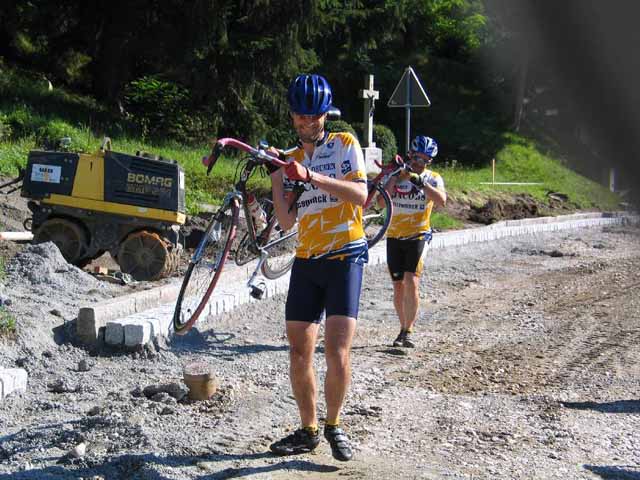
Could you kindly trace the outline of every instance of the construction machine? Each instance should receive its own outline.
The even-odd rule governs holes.
[[[20,194],[29,199],[28,206],[33,216],[30,227],[34,235],[33,243],[54,241],[67,261],[79,266],[83,266],[108,251],[118,264],[122,272],[130,274],[135,280],[155,280],[169,275],[176,269],[183,242],[180,230],[185,221],[185,177],[183,169],[174,161],[140,152],[133,155],[111,151],[111,141],[106,137],[99,151],[93,154],[76,153],[62,150],[30,151]]]

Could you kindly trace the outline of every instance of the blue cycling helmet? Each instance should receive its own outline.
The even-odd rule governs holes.
[[[438,147],[437,143],[433,138],[425,136],[416,136],[411,143],[411,151],[421,153],[428,156],[432,159],[437,156],[438,151]]]
[[[318,115],[326,113],[330,108],[332,104],[332,91],[330,85],[324,77],[314,74],[308,75],[298,75],[291,83],[288,88],[287,97],[291,112],[303,115]]]

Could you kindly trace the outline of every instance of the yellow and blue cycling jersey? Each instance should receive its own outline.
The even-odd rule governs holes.
[[[305,190],[297,200],[298,238],[296,257],[303,258],[350,259],[359,262],[367,260],[367,244],[362,223],[362,208],[349,202],[345,202],[310,184],[305,184]],[[356,138],[348,132],[326,134],[323,140],[318,143],[310,159],[301,146],[289,154],[294,159],[314,172],[341,180],[366,182],[366,174],[362,150]],[[292,189],[292,182],[285,176],[285,189]]]
[[[431,231],[430,218],[433,205],[433,201],[426,198],[423,188],[417,187],[408,180],[397,182],[395,190],[391,195],[393,206],[393,215],[387,233],[387,238],[404,239],[419,239],[428,237]],[[421,179],[428,178],[429,184],[440,190],[445,191],[444,181],[438,173],[426,169],[421,175]]]

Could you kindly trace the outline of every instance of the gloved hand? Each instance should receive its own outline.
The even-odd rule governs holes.
[[[397,175],[399,181],[404,181],[410,178],[411,171],[407,165],[404,165],[402,169],[394,175]]]
[[[267,170],[270,175],[279,170],[280,168],[280,167],[271,163],[266,163],[264,164]]]
[[[286,174],[289,179],[295,181],[310,182],[311,176],[309,169],[298,162],[294,160],[287,164],[284,168]]]
[[[273,156],[278,158],[283,161],[286,161],[286,158],[282,152],[277,149],[273,147],[269,147],[266,152]],[[281,168],[280,167],[271,163],[266,163],[264,164],[267,170],[270,175],[279,170]]]
[[[413,172],[409,174],[409,181],[416,186],[421,188],[424,186],[423,181],[419,174]]]

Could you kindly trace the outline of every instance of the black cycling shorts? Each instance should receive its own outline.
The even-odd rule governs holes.
[[[411,272],[418,276],[421,274],[423,266],[422,256],[427,239],[407,240],[403,240],[392,238],[387,238],[386,248],[387,254],[387,262],[392,281],[402,281],[405,272]]]
[[[308,259],[296,258],[293,264],[285,310],[286,320],[304,321],[314,323],[320,323],[323,311],[327,310],[325,316],[340,315],[357,318],[358,312],[364,265],[348,261],[323,259]]]

